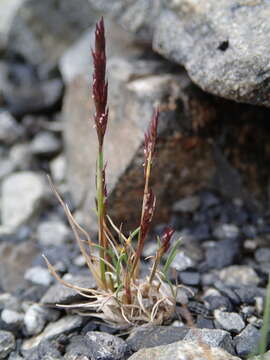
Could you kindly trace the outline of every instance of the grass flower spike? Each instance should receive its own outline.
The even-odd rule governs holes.
[[[64,285],[72,289],[82,296],[82,303],[66,305],[57,304],[58,307],[67,308],[83,315],[93,315],[111,323],[131,326],[142,323],[149,323],[160,324],[172,318],[175,310],[176,300],[176,288],[168,279],[168,271],[177,251],[178,242],[171,246],[171,251],[169,251],[172,236],[174,231],[167,227],[161,239],[157,239],[159,245],[146,278],[140,278],[140,264],[143,250],[149,231],[155,209],[156,199],[150,185],[150,178],[157,137],[159,110],[154,111],[149,127],[145,135],[144,148],[144,188],[142,202],[141,216],[138,222],[138,228],[126,235],[113,221],[107,214],[106,166],[104,162],[104,156],[103,145],[106,133],[109,113],[107,104],[108,94],[108,84],[106,78],[106,56],[104,22],[102,18],[96,26],[95,35],[95,46],[92,52],[94,68],[92,96],[95,107],[94,122],[98,140],[96,175],[96,201],[98,225],[98,243],[93,242],[89,235],[75,220],[68,207],[63,201],[50,181],[52,189],[63,207],[81,252],[89,269],[96,281],[96,289],[83,288],[69,283],[61,278],[45,256],[45,259],[49,269],[56,279]],[[169,252],[164,266],[161,270],[162,256]]]

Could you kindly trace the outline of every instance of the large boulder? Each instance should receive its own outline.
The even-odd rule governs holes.
[[[118,21],[123,27],[152,44],[154,49],[167,58],[180,64],[184,65],[193,81],[206,91],[236,101],[268,106],[270,105],[269,94],[269,57],[270,25],[269,21],[270,9],[270,3],[266,1],[247,1],[241,2],[234,0],[222,0],[218,1],[212,0],[201,1],[193,0],[154,0],[150,1],[142,0],[131,1],[117,0],[112,1],[112,6],[109,7],[106,0],[90,0],[92,5],[106,11]]]

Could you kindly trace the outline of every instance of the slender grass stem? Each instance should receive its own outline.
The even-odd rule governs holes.
[[[103,170],[104,166],[103,162],[103,150],[100,145],[99,150],[97,165],[97,211],[98,215],[99,235],[99,242],[100,248],[99,252],[100,260],[100,271],[101,279],[104,285],[105,289],[107,288],[106,274],[106,266],[104,261],[105,257],[105,249],[107,249],[107,242],[105,236],[104,228],[105,214],[105,204],[104,183]]]
[[[140,224],[140,228],[138,236],[138,244],[134,260],[131,271],[130,277],[132,278],[134,274],[138,274],[139,270],[139,262],[142,252],[144,246],[145,238],[142,233],[143,224],[144,220],[144,216],[146,208],[147,198],[149,194],[149,181],[151,172],[152,152],[150,152],[145,165],[146,167],[145,178],[145,182],[143,199],[141,217]]]

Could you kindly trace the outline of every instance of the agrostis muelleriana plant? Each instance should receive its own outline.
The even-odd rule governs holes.
[[[170,228],[166,228],[163,235],[157,239],[158,245],[149,274],[146,278],[142,279],[139,276],[140,259],[153,216],[156,201],[149,182],[157,135],[159,112],[158,108],[154,112],[148,129],[145,134],[144,149],[144,177],[145,181],[140,222],[138,228],[127,236],[113,222],[107,214],[106,165],[104,164],[103,145],[106,132],[109,112],[107,105],[108,84],[106,78],[106,60],[104,22],[102,18],[95,28],[95,47],[92,51],[94,68],[93,79],[93,98],[95,106],[94,124],[98,140],[98,153],[96,171],[96,207],[98,222],[98,244],[94,243],[87,232],[76,222],[68,207],[63,201],[51,183],[52,188],[64,209],[71,227],[86,263],[96,282],[97,288],[85,288],[69,283],[61,278],[46,257],[45,259],[49,269],[56,279],[64,285],[73,289],[85,299],[83,303],[66,305],[56,304],[63,308],[71,308],[84,315],[90,314],[115,324],[126,325],[131,325],[143,323],[149,323],[160,324],[172,318],[175,311],[177,288],[171,284],[167,276],[169,268],[176,254],[179,240],[172,246],[162,270],[160,265],[162,256],[169,251],[171,239],[174,231]],[[117,240],[111,233],[117,233]],[[136,239],[136,246],[132,245]]]

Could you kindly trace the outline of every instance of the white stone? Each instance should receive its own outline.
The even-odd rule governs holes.
[[[60,314],[59,311],[54,310],[49,308],[47,308],[38,304],[32,304],[28,309],[25,314],[24,319],[24,324],[28,335],[35,335],[41,332],[48,321],[53,321],[57,320]]]
[[[11,227],[17,227],[27,222],[39,210],[46,193],[43,178],[38,174],[28,171],[23,172],[19,172],[12,174],[4,179],[2,186],[2,224]]]
[[[49,271],[45,268],[38,266],[36,266],[29,269],[25,272],[24,278],[29,281],[36,284],[41,285],[47,286],[51,284],[52,280],[52,277]]]
[[[68,227],[63,223],[59,221],[52,220],[50,221],[42,222],[38,227],[37,235],[39,243],[43,246],[57,245],[61,245],[62,244],[66,241],[70,234],[70,231]]]
[[[66,160],[64,156],[62,155],[60,155],[54,159],[50,162],[50,167],[52,175],[53,180],[59,183],[63,181],[65,179],[66,171]]]

